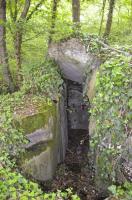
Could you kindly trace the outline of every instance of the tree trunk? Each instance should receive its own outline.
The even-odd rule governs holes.
[[[104,36],[104,38],[108,38],[110,34],[111,30],[113,15],[115,3],[116,0],[110,0],[109,3],[109,10],[107,20],[105,31]]]
[[[17,68],[17,72],[18,74],[17,75],[18,83],[19,85],[22,79],[21,68],[22,60],[21,62],[21,58],[22,52],[21,54],[22,40],[22,31],[18,30],[15,35],[14,41],[15,53],[16,62]]]
[[[9,69],[8,55],[6,45],[6,30],[5,26],[6,20],[6,0],[0,0],[0,22],[1,20],[0,29],[0,62],[2,65],[2,69],[3,77],[4,81],[8,88],[9,92],[13,92],[14,90],[14,86],[13,81],[10,70]]]
[[[72,15],[73,23],[79,23],[80,21],[80,0],[72,0]]]
[[[22,81],[21,67],[22,61],[22,55],[21,51],[22,47],[22,43],[23,29],[23,25],[22,23],[24,22],[21,23],[22,20],[26,20],[27,15],[30,7],[30,4],[31,0],[25,0],[25,2],[23,10],[20,17],[18,21],[14,22],[17,24],[16,31],[14,38],[14,43],[15,53],[16,61],[18,77],[17,76],[18,86],[19,86],[21,81]],[[17,4],[17,1],[16,2]]]
[[[106,4],[106,0],[103,0],[102,11],[102,15],[101,19],[99,33],[99,37],[101,35],[102,29],[104,18],[104,13]]]
[[[17,69],[17,77],[18,85],[20,85],[20,83],[22,80],[21,68],[22,62],[22,48],[23,30],[23,20],[27,21],[31,19],[33,15],[43,3],[46,0],[40,0],[29,14],[28,16],[28,12],[30,7],[31,0],[25,0],[24,7],[20,16],[18,20],[17,21],[18,13],[18,0],[15,0],[14,4],[12,4],[12,0],[9,0],[9,4],[10,16],[12,20],[16,25],[16,30],[14,35],[13,33],[14,46],[15,54]],[[15,9],[14,8],[14,13],[13,10],[13,5]]]
[[[49,39],[48,43],[49,45],[52,41],[52,37],[54,33],[55,25],[57,14],[57,9],[59,0],[53,0],[52,3],[52,16],[51,23],[51,27],[49,35]]]

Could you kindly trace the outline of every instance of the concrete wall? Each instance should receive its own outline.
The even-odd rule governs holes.
[[[88,130],[88,107],[86,103],[85,101],[84,103],[83,94],[82,85],[75,82],[69,81],[68,82],[68,103],[68,119],[69,129],[79,129]]]
[[[15,120],[20,127],[24,129],[25,135],[29,142],[23,147],[27,150],[25,152],[19,161],[20,166],[25,174],[35,179],[41,181],[51,180],[56,170],[57,164],[64,161],[67,144],[67,116],[65,104],[66,87],[64,89],[61,100],[56,104],[54,103],[48,104],[44,102],[36,102],[36,105],[34,105],[34,112],[30,113],[24,112],[19,109],[14,116]],[[27,106],[25,105],[26,110],[27,110]],[[28,107],[31,107],[29,103]]]

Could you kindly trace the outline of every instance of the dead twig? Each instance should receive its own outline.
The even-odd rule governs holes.
[[[122,54],[126,56],[132,56],[132,54],[129,53],[125,51],[114,48],[108,45],[102,41],[97,39],[95,41],[102,46],[110,50],[115,51]]]

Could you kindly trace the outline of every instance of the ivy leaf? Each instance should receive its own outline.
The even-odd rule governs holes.
[[[108,190],[114,195],[116,195],[116,189],[117,189],[116,185],[110,185],[112,186],[108,187]]]

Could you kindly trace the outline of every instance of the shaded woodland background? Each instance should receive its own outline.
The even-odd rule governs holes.
[[[117,46],[121,46],[126,47],[131,44],[132,34],[132,4],[131,0],[104,0],[100,1],[96,0],[93,1],[87,0],[78,1],[80,0],[67,1],[59,0],[50,1],[42,0],[38,1],[28,0],[24,1],[13,0],[3,1],[1,0],[0,15],[1,20],[0,35],[1,44],[0,42],[1,72],[1,87],[7,87],[11,91],[20,87],[22,81],[30,72],[34,68],[42,64],[47,53],[48,44],[52,41],[56,42],[62,39],[79,35],[87,36],[89,34],[97,36],[97,37],[107,39],[108,42]]]

